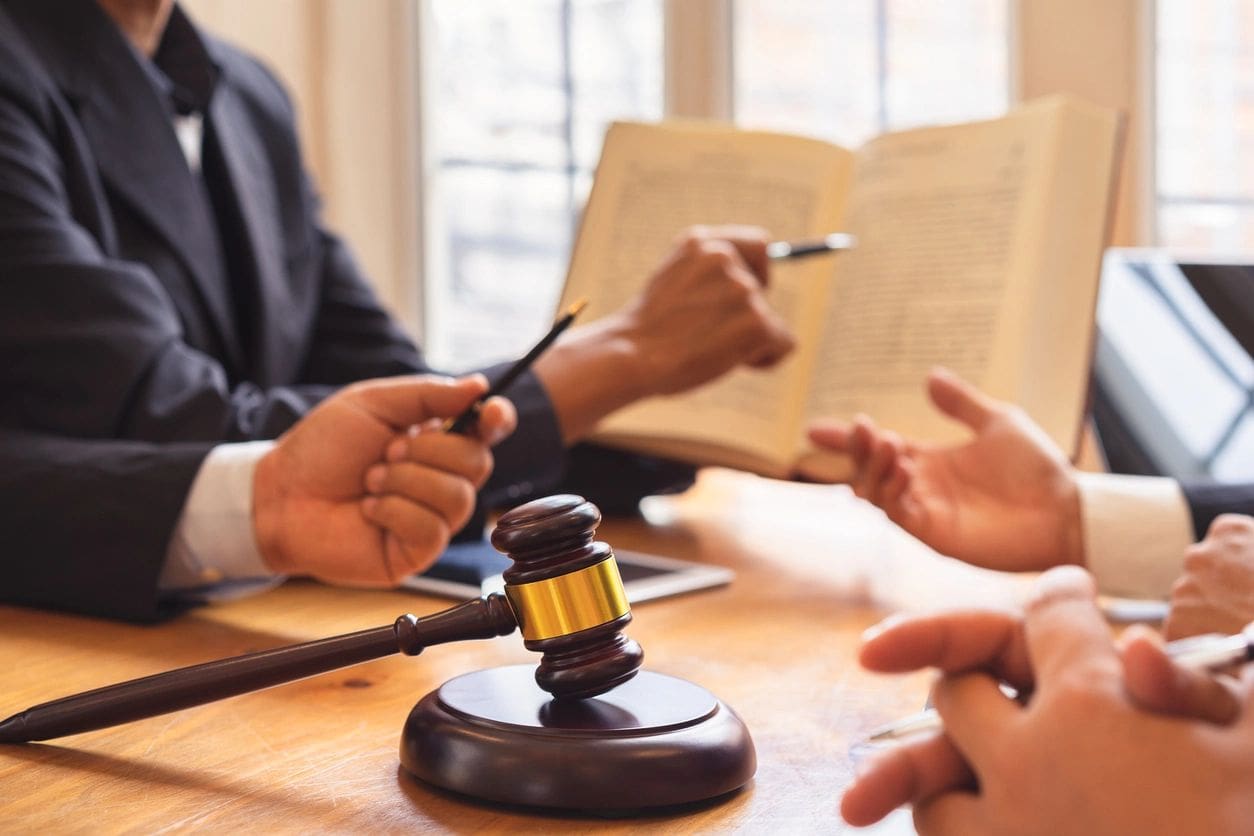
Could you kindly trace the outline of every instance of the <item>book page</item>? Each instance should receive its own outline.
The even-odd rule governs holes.
[[[1037,271],[1033,269],[1043,247],[1069,249],[1071,229],[1044,228],[1042,206],[1048,195],[1058,115],[1054,108],[1028,107],[1002,120],[889,134],[869,143],[859,155],[845,225],[860,243],[841,264],[836,292],[830,297],[826,328],[820,341],[807,416],[849,418],[861,411],[910,437],[941,441],[962,438],[964,430],[940,416],[928,402],[922,385],[929,369],[942,364],[995,396],[1018,401],[1023,377],[1023,341],[1026,324],[1035,317]],[[1085,278],[1095,288],[1095,275]],[[1083,320],[1083,310],[1071,315]]]
[[[842,195],[852,167],[851,154],[824,142],[780,135],[737,131],[721,126],[692,123],[653,125],[621,123],[611,126],[572,260],[562,305],[584,296],[589,300],[586,322],[618,309],[640,291],[670,250],[680,232],[689,225],[750,224],[766,227],[774,238],[785,239],[812,237],[836,230]],[[737,448],[768,459],[790,459],[809,372],[806,354],[800,351],[771,371],[740,369],[712,384],[679,396],[651,399],[622,410],[604,421],[596,437],[618,443],[634,438],[686,439]],[[833,264],[827,257],[773,266],[769,301],[797,331],[800,345],[814,345]]]
[[[1007,397],[1022,405],[1052,438],[1074,459],[1080,452],[1095,339],[1094,324],[1102,256],[1114,210],[1115,181],[1122,141],[1118,113],[1074,100],[1060,100],[1055,105],[1064,111],[1055,126],[1050,171],[1039,218],[1029,221],[1039,228],[1051,230],[1050,238],[1067,242],[1068,246],[1057,246],[1046,240],[1036,241],[1037,251],[1030,260],[1034,296],[1023,308],[1030,314],[1021,325],[1020,370]]]

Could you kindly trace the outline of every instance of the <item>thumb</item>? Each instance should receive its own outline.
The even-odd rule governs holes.
[[[767,254],[767,244],[769,237],[765,230],[759,227],[733,225],[714,229],[715,234],[725,238],[732,244],[751,271],[764,288],[769,286],[770,272],[770,264]]]
[[[937,367],[930,372],[927,381],[928,392],[932,401],[942,413],[962,423],[974,431],[979,432],[995,413],[997,408],[995,401],[946,368]]]
[[[346,397],[380,420],[399,430],[432,418],[445,418],[455,416],[471,405],[489,386],[482,374],[473,374],[456,379],[430,375],[424,375],[377,379],[355,384],[345,392]]]
[[[1223,678],[1182,667],[1171,660],[1157,635],[1149,628],[1134,626],[1125,631],[1120,651],[1126,687],[1130,697],[1142,708],[1157,713],[1176,717],[1201,720],[1220,725],[1231,724],[1241,711],[1241,702],[1234,690]]]

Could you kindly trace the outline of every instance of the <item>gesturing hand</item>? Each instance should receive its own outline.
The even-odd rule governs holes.
[[[949,447],[911,442],[861,416],[851,424],[829,421],[814,423],[809,434],[813,444],[851,456],[855,465],[854,492],[882,508],[893,521],[937,551],[977,565],[1003,570],[1039,570],[1061,563],[1083,563],[1079,495],[1069,462],[1038,426],[1018,407],[991,399],[946,370],[938,369],[927,380],[929,397],[940,411],[968,427],[974,434],[970,441]]]
[[[1163,626],[1168,639],[1210,632],[1236,633],[1254,619],[1254,518],[1236,515],[1221,515],[1211,524],[1205,539],[1187,549],[1182,574],[1172,589],[1169,613]]]
[[[254,478],[253,524],[262,556],[274,572],[308,575],[330,583],[361,586],[387,586],[430,565],[473,511],[476,491],[492,470],[490,446],[512,432],[517,418],[511,403],[493,397],[483,406],[474,437],[419,430],[406,444],[396,439],[427,421],[456,415],[487,389],[486,380],[476,375],[456,380],[424,376],[374,380],[350,386],[327,399],[280,438],[276,446],[259,461]],[[388,454],[389,444],[400,448]]]

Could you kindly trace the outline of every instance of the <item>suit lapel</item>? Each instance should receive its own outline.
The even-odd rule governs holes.
[[[301,343],[295,318],[283,315],[294,308],[286,272],[279,200],[275,190],[275,177],[258,135],[250,123],[243,103],[226,78],[217,90],[210,108],[210,125],[215,134],[234,196],[240,210],[246,246],[251,255],[258,286],[253,296],[255,311],[251,344],[254,348],[252,379],[263,385],[290,377],[288,366],[292,360],[282,348]]]
[[[215,235],[214,222],[195,175],[190,171],[171,124],[171,110],[140,63],[142,59],[95,3],[78,0],[39,0],[10,3],[52,74],[77,108],[83,131],[90,144],[103,180],[118,198],[124,201],[172,248],[194,280],[204,305],[237,369],[243,362],[228,288],[220,279],[221,255]]]
[[[116,108],[116,102],[97,97],[87,103],[80,114],[86,135],[92,143],[101,174],[110,187],[170,245],[194,279],[202,299],[237,368],[241,361],[229,285],[221,282],[221,268],[214,271],[210,265],[221,265],[221,253],[214,233],[215,225],[197,180],[188,167],[165,112],[154,96],[136,95],[134,100],[153,99]]]

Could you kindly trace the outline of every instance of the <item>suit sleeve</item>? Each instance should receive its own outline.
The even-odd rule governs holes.
[[[634,454],[587,443],[578,444],[568,450],[564,447],[559,426],[543,386],[535,376],[528,374],[518,380],[508,393],[519,412],[519,429],[494,449],[496,468],[480,495],[480,505],[487,509],[506,509],[540,496],[555,493],[574,493],[592,501],[606,515],[635,515],[641,498],[648,495],[680,491],[692,485],[696,469],[688,464]],[[485,371],[490,380],[505,369],[499,367]]]
[[[180,315],[158,280],[146,266],[108,257],[96,236],[79,221],[91,201],[70,193],[91,180],[74,154],[73,123],[44,100],[44,110],[0,88],[0,260],[5,282],[5,304],[0,307],[0,349],[7,361],[0,365],[0,385],[8,394],[0,408],[0,421],[7,425],[72,436],[164,441],[234,441],[273,437],[331,391],[331,387],[315,385],[264,389],[248,382],[231,383],[219,362],[184,342]]]
[[[10,556],[0,561],[0,599],[122,618],[151,619],[162,614],[155,588],[169,540],[200,464],[214,444],[275,437],[342,384],[362,378],[425,370],[421,355],[381,308],[342,244],[319,225],[315,200],[299,187],[289,198],[306,204],[296,223],[308,233],[319,274],[317,311],[301,375],[288,385],[265,386],[230,380],[218,361],[187,343],[178,311],[157,276],[147,266],[110,257],[102,197],[72,115],[51,93],[10,73],[0,73],[0,270],[5,282],[5,304],[0,307],[0,455],[0,493]],[[511,392],[521,416],[520,431],[497,450],[498,469],[484,495],[491,505],[511,504],[557,487],[567,467],[560,434],[544,388],[530,376]],[[626,471],[603,470],[603,484],[627,485]],[[299,169],[299,152],[293,144],[284,162]]]
[[[0,563],[0,602],[68,610],[96,616],[149,622],[174,614],[158,599],[157,586],[169,533],[182,508],[185,493],[178,486],[190,484],[210,446],[206,444],[152,444],[130,441],[71,439],[7,430],[0,431],[0,539],[5,544]]]
[[[1225,514],[1254,515],[1254,483],[1234,484],[1199,483],[1184,483],[1182,487],[1191,513],[1195,538],[1199,541],[1204,538],[1212,522],[1219,516]]]
[[[207,453],[219,442],[275,436],[336,387],[328,384],[303,384],[265,389],[246,383],[231,385],[217,361],[185,343],[178,312],[155,275],[143,265],[108,257],[108,218],[73,118],[52,92],[11,63],[0,74],[0,270],[6,295],[0,314],[0,484],[0,533],[6,546],[0,560],[0,601],[141,621],[167,616],[157,592],[159,574],[188,490]]]

